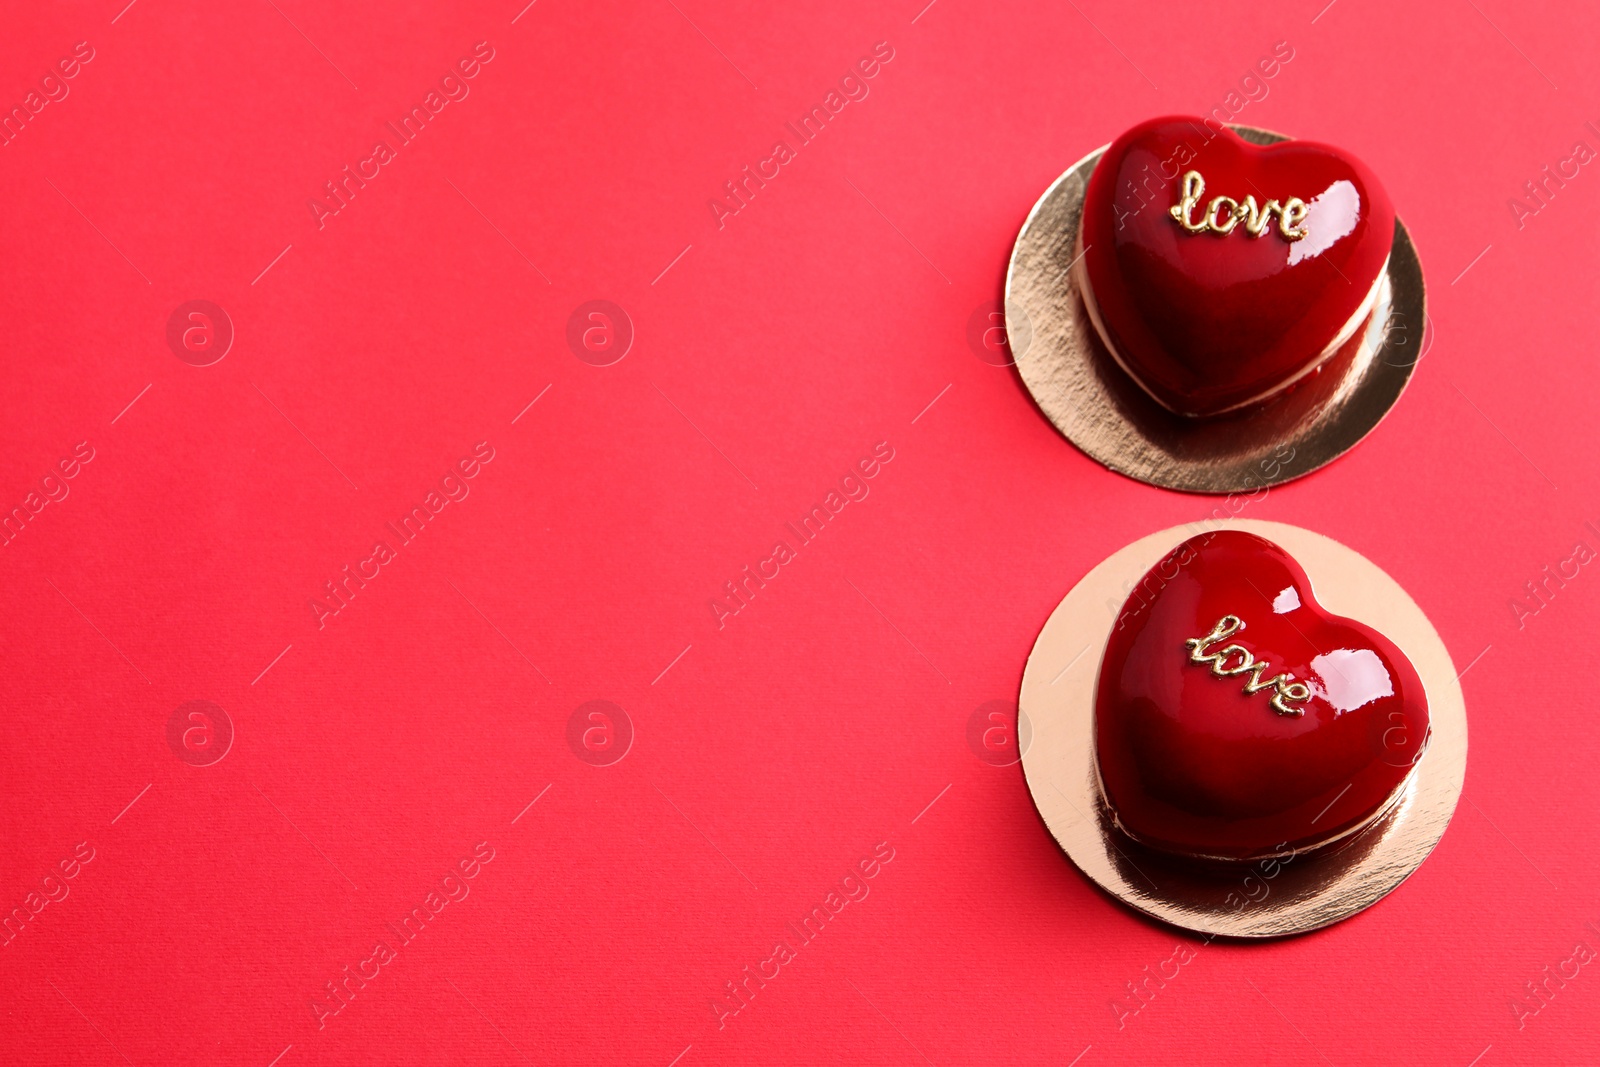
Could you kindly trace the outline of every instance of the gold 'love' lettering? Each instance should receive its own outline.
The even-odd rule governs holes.
[[[1282,203],[1275,199],[1267,200],[1264,205],[1258,205],[1254,195],[1248,195],[1243,202],[1227,196],[1215,196],[1205,207],[1199,220],[1193,218],[1194,210],[1201,202],[1205,188],[1204,179],[1197,170],[1189,170],[1182,177],[1179,202],[1169,209],[1170,216],[1190,233],[1210,232],[1222,235],[1230,234],[1242,220],[1245,232],[1256,238],[1263,236],[1271,226],[1273,216],[1277,217],[1279,235],[1292,243],[1308,235],[1304,223],[1308,213],[1308,206],[1300,197],[1293,197]]]
[[[1249,674],[1250,678],[1244,683],[1243,692],[1251,694],[1268,689],[1276,689],[1269,703],[1279,715],[1302,716],[1305,709],[1292,706],[1308,701],[1312,694],[1308,684],[1294,680],[1292,675],[1284,672],[1263,680],[1262,676],[1271,668],[1267,660],[1257,660],[1251,652],[1238,643],[1228,644],[1212,652],[1207,651],[1208,646],[1216,645],[1245,628],[1245,622],[1235,615],[1224,615],[1206,636],[1186,640],[1190,661],[1199,664],[1208,664],[1212,675],[1219,678]]]

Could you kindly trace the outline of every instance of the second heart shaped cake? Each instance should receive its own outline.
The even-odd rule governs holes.
[[[1109,146],[1088,180],[1078,240],[1078,279],[1090,317],[1114,359],[1157,403],[1183,416],[1214,416],[1270,399],[1313,371],[1345,343],[1370,314],[1393,241],[1395,214],[1378,180],[1356,158],[1326,145],[1291,140],[1261,148],[1199,118],[1171,117],[1147,121],[1127,131]]]
[[[1095,698],[1095,744],[1102,795],[1123,832],[1152,848],[1203,859],[1246,860],[1320,848],[1347,838],[1372,823],[1397,799],[1429,739],[1427,695],[1414,667],[1395,644],[1361,623],[1329,614],[1316,603],[1308,576],[1285,551],[1262,537],[1227,529],[1186,540],[1145,575],[1122,608],[1102,660]]]

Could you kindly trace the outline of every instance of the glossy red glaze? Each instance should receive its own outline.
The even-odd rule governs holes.
[[[1080,235],[1088,299],[1097,328],[1122,367],[1163,406],[1184,415],[1212,415],[1269,398],[1315,368],[1366,302],[1388,258],[1394,231],[1394,211],[1378,180],[1357,159],[1326,145],[1294,140],[1259,148],[1198,118],[1168,117],[1136,125],[1113,142],[1095,168],[1087,185]],[[1239,221],[1229,233],[1190,232],[1168,212],[1182,197],[1184,174],[1196,170],[1204,180],[1203,198],[1190,217],[1199,221],[1214,197],[1306,202],[1305,237],[1289,241],[1276,225],[1253,237]]]
[[[1125,833],[1154,848],[1191,856],[1238,860],[1319,847],[1364,826],[1394,798],[1427,743],[1430,727],[1425,691],[1413,666],[1391,641],[1357,622],[1328,614],[1313,599],[1310,580],[1287,552],[1263,538],[1237,531],[1221,531],[1187,540],[1146,575],[1124,605],[1102,661],[1096,696],[1096,745],[1103,795]],[[1211,655],[1232,644],[1269,663],[1260,680],[1285,672],[1310,690],[1308,700],[1284,702],[1299,715],[1281,714],[1270,702],[1276,688],[1245,692],[1251,671],[1218,677],[1209,663],[1193,662],[1187,640],[1207,636],[1225,615],[1243,620],[1244,628],[1199,650]],[[1241,665],[1244,657],[1236,651],[1216,662],[1227,670]]]

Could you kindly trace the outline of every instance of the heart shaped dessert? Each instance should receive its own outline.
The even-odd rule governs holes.
[[[1353,835],[1383,814],[1399,795],[1429,739],[1427,695],[1413,666],[1392,642],[1362,624],[1327,613],[1316,603],[1307,574],[1285,551],[1262,537],[1225,529],[1186,540],[1145,575],[1124,604],[1102,661],[1095,698],[1095,734],[1100,785],[1105,802],[1124,833],[1151,847],[1200,859],[1248,860],[1320,848]]]
[[[1212,416],[1269,399],[1313,371],[1349,339],[1370,314],[1392,246],[1395,218],[1390,202],[1373,174],[1354,157],[1326,145],[1292,140],[1260,148],[1200,118],[1172,117],[1150,120],[1127,131],[1109,146],[1088,179],[1078,240],[1077,278],[1092,322],[1114,359],[1158,404],[1186,416]]]

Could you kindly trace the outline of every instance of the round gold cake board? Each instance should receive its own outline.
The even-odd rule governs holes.
[[[1425,349],[1425,291],[1420,263],[1405,226],[1397,219],[1390,258],[1369,319],[1340,350],[1287,394],[1246,411],[1207,419],[1186,418],[1163,409],[1118,367],[1095,330],[1078,289],[1075,247],[1087,181],[1105,147],[1086,156],[1053,183],[1030,212],[1013,249],[1006,282],[1005,315],[1016,367],[1039,408],[1075,446],[1108,468],[1147,483],[1176,490],[1221,494],[1257,489],[1301,477],[1341,456],[1374,429],[1397,401]],[[1250,143],[1269,144],[1286,139],[1275,133],[1235,125],[1234,131]]]
[[[1354,550],[1321,535],[1283,523],[1233,520],[1168,529],[1145,537],[1116,552],[1083,578],[1052,613],[1029,656],[1019,698],[1019,713],[1032,726],[1032,740],[1021,760],[1037,812],[1068,857],[1104,890],[1135,909],[1176,926],[1211,935],[1261,939],[1307,932],[1345,919],[1382,898],[1415,870],[1439,841],[1457,804],[1464,780],[1468,735],[1463,697],[1449,653],[1422,610],[1393,579]],[[1156,563],[1190,536],[1216,529],[1237,529],[1263,536],[1292,554],[1310,577],[1316,599],[1327,610],[1377,628],[1406,653],[1425,686],[1432,736],[1397,802],[1381,818],[1333,852],[1226,868],[1199,866],[1141,846],[1116,829],[1099,793],[1094,746],[1094,699],[1100,664],[1115,618],[1129,590]]]

